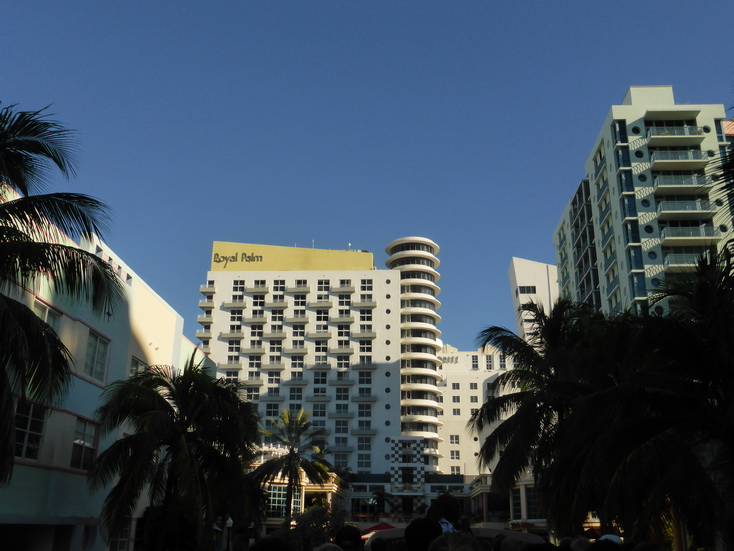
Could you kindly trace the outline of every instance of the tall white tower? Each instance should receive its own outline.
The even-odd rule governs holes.
[[[401,389],[401,432],[403,436],[420,438],[423,443],[423,467],[426,472],[438,472],[439,421],[438,413],[442,409],[438,384],[442,377],[438,370],[441,363],[437,355],[442,346],[439,340],[441,333],[437,326],[441,318],[437,311],[441,303],[436,297],[441,292],[437,283],[441,276],[436,270],[440,263],[437,257],[439,246],[429,239],[421,237],[405,237],[394,241],[385,249],[389,256],[386,262],[388,268],[400,271]]]

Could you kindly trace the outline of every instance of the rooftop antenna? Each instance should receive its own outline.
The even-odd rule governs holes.
[[[351,249],[352,244],[350,243],[348,243],[348,250],[352,250]]]

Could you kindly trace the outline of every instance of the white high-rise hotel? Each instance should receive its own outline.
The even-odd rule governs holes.
[[[246,397],[256,403],[262,419],[277,417],[281,409],[312,411],[312,423],[329,431],[326,443],[336,468],[349,468],[354,475],[350,491],[352,513],[368,512],[373,491],[387,491],[397,499],[402,512],[408,514],[423,510],[431,498],[446,490],[468,496],[468,481],[479,472],[476,459],[480,439],[466,431],[466,422],[483,401],[487,382],[507,367],[508,361],[495,348],[463,354],[440,342],[438,245],[425,237],[409,237],[394,241],[385,248],[387,269],[375,269],[372,253],[215,242],[207,284],[201,287],[202,294],[199,337],[203,347],[217,364],[219,376],[244,383]]]

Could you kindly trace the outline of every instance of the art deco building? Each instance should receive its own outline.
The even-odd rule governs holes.
[[[532,324],[528,318],[528,314],[520,312],[520,306],[533,302],[548,313],[558,299],[558,287],[557,266],[513,257],[508,271],[514,311],[516,318],[517,335],[525,340],[532,328]]]
[[[565,210],[554,236],[561,294],[591,304],[608,314],[628,309],[638,312],[648,309],[648,295],[660,287],[666,278],[694,269],[697,259],[709,249],[723,244],[732,233],[732,214],[728,201],[715,193],[714,168],[728,145],[725,129],[726,114],[723,105],[676,104],[671,86],[639,86],[630,88],[621,104],[612,107],[593,146],[585,167],[585,178]]]

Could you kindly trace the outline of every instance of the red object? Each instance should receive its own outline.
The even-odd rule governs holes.
[[[363,530],[362,529],[362,534],[365,535],[371,534],[373,532],[377,531],[390,529],[394,529],[396,527],[384,522],[378,524]]]

